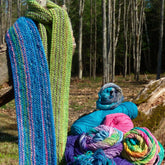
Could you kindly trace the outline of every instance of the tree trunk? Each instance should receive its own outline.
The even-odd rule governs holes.
[[[94,27],[95,25],[95,29],[94,44],[94,56],[93,71],[93,78],[95,81],[96,77],[96,63],[97,49],[97,9],[96,0],[95,0],[94,9],[94,13],[95,17],[94,20],[95,24]]]
[[[112,1],[110,0],[108,0],[108,38],[107,36],[108,40],[108,47],[107,51],[108,49],[108,55],[107,53],[108,57],[108,72],[107,70],[108,74],[107,72],[108,76],[108,80],[109,82],[112,78]]]
[[[146,16],[144,12],[144,25],[145,33],[147,44],[147,54],[145,58],[145,64],[148,71],[152,70],[151,69],[151,58],[150,55],[151,57],[150,50],[150,41],[148,33],[148,29],[146,20]]]
[[[82,59],[82,35],[83,21],[83,16],[84,6],[85,0],[80,0],[79,11],[80,22],[79,23],[79,75],[78,75],[80,80],[81,79],[82,79],[83,68]]]
[[[93,13],[92,8],[92,0],[90,0],[90,79],[92,75],[92,58],[93,50],[92,52],[93,48],[93,39],[92,34],[93,36],[92,32],[93,28],[92,30],[93,22],[92,17]]]
[[[124,26],[124,32],[125,44],[125,48],[124,63],[124,77],[126,77],[127,71],[127,63],[128,49],[128,20],[130,5],[130,0],[128,3],[128,8],[127,5],[126,0],[124,0],[124,13],[123,18],[124,16],[123,20]]]
[[[106,0],[102,0],[102,7],[103,21],[103,85],[108,82],[107,77],[107,38],[106,40],[107,36],[106,21]]]
[[[161,8],[160,23],[160,32],[159,36],[160,34],[159,39],[159,47],[158,54],[157,69],[157,75],[156,79],[160,79],[161,67],[161,58],[162,54],[161,56],[162,52],[162,46],[163,42],[162,44],[163,38],[163,30],[164,16],[164,0],[161,0]]]
[[[3,11],[4,13],[3,8],[3,0],[0,0],[0,45],[3,44],[3,34],[4,36],[3,31]]]
[[[8,0],[8,8],[7,21],[8,19],[7,29],[11,26],[12,18],[12,0]]]
[[[112,14],[113,24],[113,44],[112,49],[113,49],[112,53],[112,57],[113,61],[112,64],[112,82],[116,81],[115,80],[115,71],[116,55],[116,49],[117,45],[120,32],[120,25],[121,13],[121,9],[122,1],[118,1],[119,5],[118,13],[117,26],[116,25],[116,19],[115,21],[116,16],[115,13],[116,9],[115,11],[116,5],[116,0],[113,0]]]
[[[20,17],[21,15],[21,4],[20,0],[17,0],[17,17]]]

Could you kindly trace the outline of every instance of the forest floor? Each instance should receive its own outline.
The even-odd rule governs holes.
[[[74,121],[78,119],[81,115],[87,114],[95,110],[96,106],[96,102],[98,98],[98,93],[102,85],[102,83],[101,78],[97,78],[95,81],[88,78],[85,78],[81,81],[76,78],[72,78],[71,81],[70,89],[69,106],[69,126],[68,130],[69,130]],[[18,136],[15,109],[14,100],[13,100],[6,104],[1,107],[0,108],[0,164],[3,165],[14,165],[18,164]],[[116,81],[115,83],[121,87],[123,92],[125,102],[126,101],[132,101],[150,80],[154,80],[155,79],[155,75],[142,75],[140,76],[140,80],[141,81],[137,82],[133,80],[133,75],[123,80],[123,76],[118,76],[116,77]]]

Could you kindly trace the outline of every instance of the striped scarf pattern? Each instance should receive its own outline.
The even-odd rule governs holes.
[[[59,164],[63,158],[67,139],[68,123],[68,119],[69,97],[69,90],[71,71],[71,67],[73,47],[73,42],[70,21],[66,11],[57,5],[50,1],[47,1],[46,8],[44,8],[38,4],[35,0],[28,0],[28,10],[26,16],[32,19],[38,23],[39,29],[44,46],[45,51],[47,54],[47,58],[49,66],[52,98],[53,112],[54,119],[56,132],[56,141],[57,159],[58,157],[57,163]]]
[[[15,23],[8,31],[6,35],[6,40],[8,47],[9,55],[11,63],[14,84],[15,98],[17,120],[19,141],[19,165],[26,164],[30,165],[32,164],[45,165],[52,164],[57,164],[55,132],[53,114],[51,99],[50,83],[49,76],[49,72],[46,58],[42,42],[37,28],[35,24],[30,18],[20,17]]]

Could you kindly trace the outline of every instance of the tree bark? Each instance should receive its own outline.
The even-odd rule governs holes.
[[[79,76],[78,74],[79,79],[82,79],[83,70],[82,57],[82,36],[83,22],[83,16],[84,6],[85,0],[80,0],[79,9],[79,15],[80,19],[79,26]]]
[[[20,0],[17,0],[17,17],[20,17],[21,15],[21,4]]]
[[[124,0],[124,13],[123,17],[124,29],[124,33],[125,43],[125,47],[124,62],[124,77],[126,77],[127,73],[127,63],[128,49],[128,20],[130,5],[130,0],[128,3],[128,7],[126,1],[127,0]]]
[[[163,42],[162,44],[163,38],[163,30],[164,16],[164,0],[161,0],[161,8],[160,23],[160,32],[159,36],[160,34],[159,39],[159,46],[158,55],[157,70],[157,75],[156,79],[160,79],[161,68],[161,64],[162,58],[161,60],[162,56],[161,58],[162,54],[161,56],[162,52],[162,46]]]
[[[92,29],[93,24],[93,20],[92,17],[93,13],[92,8],[92,0],[90,0],[90,79],[92,75],[92,61],[93,47],[93,39],[92,34],[93,36],[92,32],[93,34],[93,27]]]
[[[95,16],[94,21],[95,25],[93,26],[95,26],[95,30],[94,43],[94,56],[93,71],[93,78],[95,81],[96,77],[96,63],[97,49],[97,9],[96,0],[95,0],[94,4],[95,2],[94,7],[94,14]]]
[[[3,11],[4,13],[3,8],[3,0],[0,0],[0,12],[1,10],[0,15],[0,45],[3,44],[3,34],[4,36],[3,29]]]
[[[108,72],[107,70],[108,74],[107,72],[108,76],[108,80],[109,82],[111,78],[112,80],[112,40],[113,42],[112,37],[112,1],[110,0],[108,0],[108,38],[107,36],[108,40],[108,47],[107,51],[108,49],[108,55],[107,53],[108,57]]]
[[[106,21],[106,0],[102,0],[102,8],[103,22],[103,85],[108,82],[107,77],[107,38],[106,40],[107,36]]]

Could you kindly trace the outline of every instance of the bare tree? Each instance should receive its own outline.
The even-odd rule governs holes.
[[[113,23],[112,21],[113,26],[112,33],[113,31],[112,38],[113,36],[112,43],[113,43],[112,48],[112,82],[116,81],[115,80],[115,70],[116,54],[116,49],[118,41],[120,31],[120,27],[121,13],[122,0],[120,0],[118,1],[119,5],[118,14],[117,20],[116,21],[116,16],[115,12],[116,8],[116,0],[113,0],[112,15],[112,19]]]
[[[128,1],[128,5],[127,6],[126,0],[124,0],[124,12],[123,16],[124,30],[124,34],[125,44],[125,48],[124,63],[124,77],[126,77],[127,71],[127,63],[128,49],[128,21],[129,13],[130,5],[130,1]]]
[[[93,0],[90,0],[90,79],[92,75],[92,61],[93,47],[93,33],[92,35],[93,31],[93,27],[92,29],[93,24],[93,20],[92,15],[93,17],[93,13],[92,6],[93,8],[92,1]]]
[[[19,0],[17,0],[17,16],[20,17],[21,15],[21,1]]]
[[[95,31],[94,34],[94,56],[93,71],[93,77],[94,81],[96,78],[96,62],[97,48],[97,7],[96,0],[95,0],[94,5],[94,17],[95,15],[94,20]]]
[[[79,25],[79,76],[78,74],[80,80],[81,79],[82,79],[83,70],[82,57],[82,34],[83,20],[83,16],[84,6],[85,0],[80,0],[79,3],[80,1],[79,8],[79,16],[80,20]]]
[[[107,77],[107,41],[106,37],[107,39],[107,35],[106,20],[106,0],[102,0],[102,7],[103,21],[103,84],[104,84],[108,82]]]
[[[134,79],[139,80],[140,69],[141,61],[141,54],[142,36],[143,31],[144,15],[144,0],[131,0],[131,19],[132,29],[131,33],[132,37],[132,50],[134,65]]]
[[[160,79],[161,67],[161,60],[162,62],[161,58],[162,54],[161,56],[162,52],[162,48],[163,34],[163,30],[164,16],[164,0],[161,0],[161,7],[160,22],[160,29],[159,44],[158,56],[157,69],[157,78],[155,79]]]
[[[147,44],[147,54],[145,56],[145,63],[148,70],[151,70],[151,58],[150,55],[151,57],[150,50],[150,41],[148,33],[148,29],[146,20],[146,16],[144,12],[144,27],[145,33]]]
[[[108,44],[107,48],[108,54],[107,53],[108,57],[108,61],[107,59],[108,65],[108,72],[107,70],[108,74],[107,72],[108,77],[108,81],[110,81],[110,77],[112,77],[112,1],[110,0],[108,0],[108,27],[107,25],[108,29],[108,38],[107,36],[108,40]]]

